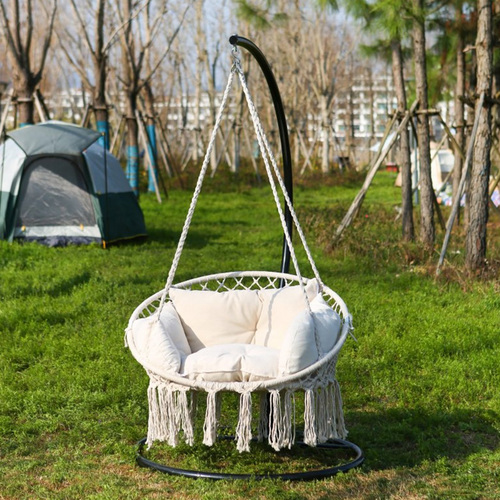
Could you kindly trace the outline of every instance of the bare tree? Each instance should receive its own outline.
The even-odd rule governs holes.
[[[475,111],[477,117],[479,113],[478,129],[474,146],[474,156],[472,165],[469,189],[467,195],[467,203],[469,207],[469,214],[466,238],[466,266],[471,272],[485,266],[488,211],[488,201],[489,197],[488,188],[490,169],[491,132],[491,101],[493,61],[492,38],[492,0],[478,0],[477,5],[478,15],[476,45],[477,69],[477,81],[476,94],[485,96],[485,105],[481,108],[477,103]]]
[[[91,108],[94,114],[97,130],[103,134],[105,144],[109,149],[109,130],[108,109],[106,95],[107,66],[108,52],[116,33],[112,33],[110,40],[106,43],[104,34],[106,27],[105,22],[106,8],[107,4],[106,0],[80,0],[77,5],[76,0],[69,0],[72,12],[71,20],[66,16],[61,16],[56,29],[56,33],[60,41],[59,45],[71,67],[76,71],[87,89],[91,90],[92,96]],[[89,74],[88,67],[88,60],[89,56],[93,71]],[[76,24],[77,30],[73,29]]]
[[[430,140],[430,132],[428,112],[428,87],[427,82],[425,20],[424,0],[412,0],[413,10],[413,28],[412,33],[413,41],[415,78],[417,98],[419,102],[419,112],[417,112],[417,128],[420,174],[420,220],[421,224],[420,231],[420,239],[429,251],[433,248],[435,240],[434,209],[433,205],[434,197],[431,175]]]
[[[458,146],[463,152],[465,148],[465,122],[464,103],[466,79],[466,66],[464,48],[465,50],[465,36],[462,19],[462,6],[461,2],[456,8],[455,24],[457,29],[456,64],[456,78],[454,107],[455,115],[455,123],[456,133],[455,138]],[[454,160],[452,198],[462,195],[459,192],[459,188],[463,164],[462,154],[455,150]]]
[[[121,80],[124,88],[125,98],[125,108],[127,128],[127,165],[126,174],[133,190],[138,196],[139,154],[138,142],[137,101],[139,94],[143,88],[150,80],[168,53],[172,43],[181,28],[187,11],[193,3],[192,1],[187,5],[180,20],[174,29],[166,46],[148,68],[147,64],[153,44],[159,34],[168,7],[165,2],[155,3],[156,14],[152,19],[149,14],[153,1],[149,0],[137,5],[131,0],[114,0],[114,9],[123,29],[120,30],[121,61],[122,69]]]
[[[413,241],[414,237],[413,207],[412,202],[412,182],[409,133],[406,127],[400,134],[399,145],[399,162],[402,180],[401,179],[402,195],[402,236],[405,241]],[[393,77],[398,106],[397,111],[401,122],[407,110],[406,95],[406,91],[404,83],[403,58],[402,54],[401,41],[400,37],[394,37],[391,41],[391,46]]]
[[[6,44],[13,73],[13,88],[18,101],[19,119],[20,126],[34,123],[34,106],[33,95],[41,80],[50,47],[58,1],[52,0],[50,11],[47,15],[41,1],[23,0],[10,0],[7,10],[4,1],[0,2],[0,21]],[[41,43],[35,43],[36,28],[44,27],[44,35]],[[37,23],[35,27],[35,18]]]

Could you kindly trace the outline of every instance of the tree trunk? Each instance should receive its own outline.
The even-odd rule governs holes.
[[[353,95],[352,88],[349,88],[347,96],[346,108],[345,125],[345,143],[346,153],[349,160],[353,157],[353,143],[355,134],[354,133],[354,122]]]
[[[93,108],[97,131],[103,135],[100,141],[107,150],[110,145],[109,120],[105,91],[106,76],[104,74],[106,70],[104,61],[100,61],[95,68],[96,82],[93,94]],[[98,65],[102,65],[102,67],[97,67]]]
[[[462,157],[465,147],[465,131],[464,108],[464,103],[462,99],[465,95],[466,71],[464,48],[465,48],[465,39],[463,31],[459,28],[458,34],[456,59],[457,67],[457,79],[455,89],[455,122],[456,130],[455,139],[462,153],[455,151],[454,157],[452,197],[454,199],[461,194],[458,192],[462,172],[463,162]],[[461,12],[458,8],[456,14],[457,26],[461,21]],[[457,223],[459,222],[460,210],[457,214]]]
[[[494,23],[492,28],[493,40],[500,40],[500,0],[493,0],[493,17]],[[500,98],[500,58],[496,57],[493,63],[493,72],[492,93],[497,99]],[[496,125],[497,135],[500,128],[500,105],[496,105],[492,110],[492,119],[494,124],[493,128],[494,130]],[[500,153],[497,149],[491,149],[491,163],[498,165],[500,162]]]
[[[491,132],[491,104],[489,100],[491,96],[493,59],[492,54],[492,0],[478,0],[477,7],[478,15],[476,45],[477,69],[477,85],[476,92],[479,96],[484,93],[486,97],[485,105],[480,108],[476,106],[475,112],[479,114],[478,128],[474,148],[474,156],[472,166],[469,190],[467,196],[467,201],[469,208],[469,215],[466,239],[466,266],[468,270],[473,271],[484,267],[486,255],[486,240],[488,213],[488,188],[490,169]]]
[[[138,138],[138,126],[136,118],[136,97],[133,93],[127,92],[127,113],[126,117],[127,131],[127,157],[126,176],[134,193],[138,197],[139,195],[139,161]]]
[[[44,23],[45,32],[43,36],[34,37],[35,23],[32,15],[38,10],[29,2],[21,2],[17,0],[12,0],[7,8],[7,2],[0,2],[0,24],[2,28],[2,47],[8,54],[12,68],[12,77],[14,92],[17,99],[17,107],[19,114],[19,127],[34,123],[34,103],[33,96],[37,86],[41,80],[45,63],[50,46],[57,4],[55,0],[52,1],[51,13],[47,13],[47,19],[37,17],[38,25]],[[35,52],[32,45],[35,38],[37,45]],[[34,59],[38,59],[38,64],[35,68]],[[7,15],[7,10],[10,10],[10,16]],[[39,11],[40,5],[37,5]]]
[[[146,129],[149,143],[148,146],[149,157],[153,163],[148,171],[148,192],[156,192],[156,187],[158,184],[157,159],[157,154],[156,129],[155,120],[154,97],[150,84],[148,82],[144,88],[144,98],[146,117]]]
[[[329,162],[330,140],[330,123],[328,117],[328,109],[327,100],[326,96],[322,95],[320,101],[321,128],[322,148],[322,173],[329,173]]]
[[[95,84],[93,90],[93,107],[97,131],[102,133],[101,143],[109,150],[110,143],[109,118],[106,97],[107,57],[104,51],[104,19],[106,2],[103,0],[98,0],[95,15],[95,48],[93,52],[91,46],[89,49],[93,55]]]
[[[407,127],[400,133],[399,150],[399,157],[398,161],[401,173],[402,189],[402,236],[404,241],[413,241],[415,236],[414,231],[412,196],[412,179],[409,134]],[[394,83],[398,106],[397,111],[399,115],[399,121],[402,120],[407,109],[406,96],[403,68],[403,60],[400,39],[395,39],[391,42],[392,56],[392,64]]]
[[[19,118],[19,128],[34,123],[34,100],[33,96],[35,88],[31,86],[25,78],[19,78],[14,75],[13,82],[14,91],[17,98]]]
[[[428,116],[426,112],[428,108],[428,94],[425,49],[425,20],[423,12],[424,0],[413,0],[413,4],[416,9],[415,17],[413,21],[413,39],[416,91],[416,95],[419,102],[419,109],[423,112],[417,114],[417,130],[419,154],[420,174],[421,214],[420,240],[424,244],[428,251],[432,250],[435,240],[435,233],[433,200],[434,196],[431,177],[430,138],[430,132]]]

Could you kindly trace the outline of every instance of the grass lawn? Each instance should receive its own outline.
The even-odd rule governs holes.
[[[474,281],[461,271],[463,257],[462,238],[454,234],[443,274],[436,280],[433,271],[438,256],[426,257],[418,244],[400,244],[396,209],[400,195],[391,173],[378,174],[356,221],[336,248],[329,249],[329,239],[360,186],[359,179],[339,186],[322,183],[297,186],[294,200],[323,280],[343,297],[353,316],[357,343],[349,338],[339,356],[338,371],[350,440],[362,447],[367,460],[361,468],[331,479],[309,483],[265,482],[214,482],[171,477],[135,466],[136,442],[147,433],[147,375],[123,345],[123,334],[130,314],[142,300],[163,287],[190,199],[190,192],[173,189],[161,205],[149,194],[140,198],[149,233],[147,242],[101,249],[97,246],[48,248],[37,245],[0,242],[0,499],[199,499],[252,498],[311,499],[350,498],[375,499],[500,499],[500,223],[497,215],[491,215],[489,249],[490,271]],[[253,269],[279,270],[282,235],[269,189],[240,184],[222,189],[214,182],[201,197],[175,281],[214,272]],[[323,454],[298,452],[276,454],[256,446],[253,454],[238,455],[231,446],[209,449],[200,444],[191,449],[161,449],[166,458],[184,466],[258,472],[263,464],[278,471],[288,467],[295,470],[327,460]],[[229,421],[235,410],[230,400],[223,409]],[[310,276],[303,253],[298,251],[304,274]]]

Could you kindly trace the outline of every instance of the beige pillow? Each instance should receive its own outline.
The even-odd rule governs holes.
[[[280,375],[288,375],[296,373],[317,362],[320,356],[318,352],[315,335],[315,327],[317,333],[322,355],[329,352],[335,345],[342,326],[341,318],[325,301],[320,294],[311,302],[312,316],[306,309],[295,316],[285,336],[279,357],[279,366],[278,370]]]
[[[171,288],[169,293],[173,304],[180,318],[192,352],[195,352],[203,348],[219,344],[238,343],[251,343],[255,333],[256,325],[262,306],[257,291],[249,290],[236,290],[224,292],[204,291],[197,291]]]
[[[194,380],[224,382],[239,382],[267,380],[275,378],[278,372],[278,366],[279,352],[274,349],[248,344],[223,344],[204,348],[188,356],[185,360],[182,372],[184,376]]]
[[[254,341],[255,344],[280,349],[287,331],[296,314],[306,309],[306,301],[301,287],[298,285],[277,289],[259,290],[259,297],[262,302],[262,310],[257,325]],[[318,284],[316,279],[311,279],[305,286],[306,293],[311,302],[318,293]]]
[[[157,316],[149,316],[151,317],[138,319],[132,324],[132,332],[133,342],[137,350],[140,357],[146,361],[146,366],[156,372],[170,371],[171,372],[179,372],[181,364],[181,355],[171,338],[163,321],[157,321]],[[178,326],[182,331],[182,327],[179,322]]]
[[[168,333],[172,341],[181,354],[182,355],[186,356],[192,352],[190,347],[180,319],[172,303],[168,301],[164,306],[160,315],[160,320],[163,326]]]

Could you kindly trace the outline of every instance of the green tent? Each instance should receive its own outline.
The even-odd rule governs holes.
[[[98,141],[102,134],[78,126],[55,121],[24,127],[8,133],[5,141],[0,147],[0,238],[11,241],[15,238],[40,242],[51,246],[78,243],[100,242],[106,244],[121,240],[145,236],[146,230],[142,212],[119,163]]]

